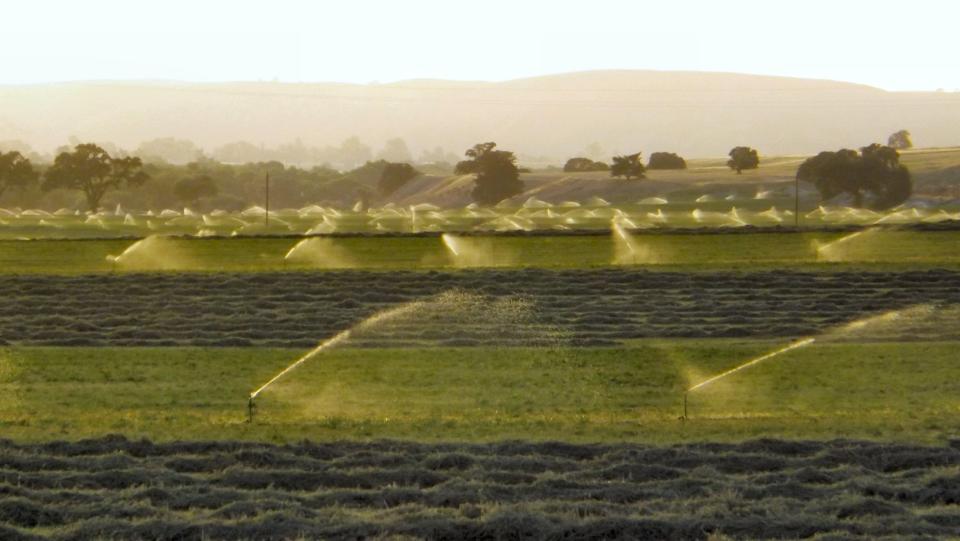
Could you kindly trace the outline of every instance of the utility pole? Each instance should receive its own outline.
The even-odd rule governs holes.
[[[795,176],[795,226],[798,230],[799,226],[799,176]]]
[[[268,171],[265,177],[265,227],[269,227],[270,196],[270,176]]]

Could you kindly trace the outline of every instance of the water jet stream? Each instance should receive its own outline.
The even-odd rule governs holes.
[[[687,398],[688,394],[696,390],[704,387],[718,380],[754,365],[792,350],[812,344],[816,339],[811,337],[798,341],[772,352],[753,359],[715,376],[709,378],[688,388],[684,393],[684,404],[683,419],[687,419]]]
[[[284,369],[249,395],[249,399],[253,400],[262,392],[272,384],[308,360],[322,352],[333,347],[349,338],[351,333],[349,329],[339,333],[333,337],[325,341]]]
[[[814,342],[816,338],[808,338],[786,346],[780,349],[749,361],[727,371],[703,381],[687,389],[687,392],[691,392],[708,385],[722,378],[753,365],[787,352],[794,349],[806,346]]]
[[[618,223],[614,223],[612,227],[617,236],[623,241],[624,245],[628,248],[631,255],[636,254],[636,249],[632,237],[628,235],[622,226]]]
[[[291,258],[291,256],[298,252],[303,246],[307,245],[310,238],[305,238],[298,242],[291,248],[288,251],[285,255],[284,258],[285,261]]]
[[[406,314],[423,306],[424,301],[415,301],[401,306],[376,313],[350,329],[342,331],[331,338],[323,342],[315,348],[295,361],[250,394],[248,398],[248,421],[252,422],[255,406],[254,402],[258,395],[284,376],[307,361],[323,352],[332,348],[348,340],[353,333],[363,329]]]
[[[442,241],[448,250],[456,257],[461,255],[458,247],[458,243],[454,237],[449,234],[445,233],[441,235]]]
[[[876,226],[884,221],[887,218],[891,215],[884,215],[870,223],[863,229],[844,236],[836,240],[821,246],[817,246],[816,249],[818,259],[823,256],[830,257],[829,252],[830,249],[838,245],[849,241],[866,233],[871,233],[877,231]]]
[[[511,254],[502,249],[497,249],[492,238],[478,238],[464,237],[445,233],[441,235],[441,240],[452,264],[457,267],[489,267],[509,265],[513,258]]]
[[[315,267],[326,268],[340,268],[354,266],[354,262],[349,253],[342,247],[336,244],[334,240],[328,237],[317,237],[311,236],[301,240],[288,250],[283,259],[284,265],[288,263],[301,264],[308,264]]]
[[[624,227],[625,224],[619,220],[614,220],[611,224],[611,232],[613,236],[614,248],[613,264],[618,265],[653,264],[660,262],[661,254],[655,253],[647,243],[638,243],[634,236]]]
[[[117,264],[122,262],[138,251],[143,246],[150,243],[146,241],[152,237],[147,237],[134,242],[118,255],[107,255],[106,259],[112,263]]]
[[[865,230],[858,231],[842,237],[841,238],[818,247],[817,249],[818,253],[829,249],[835,246],[853,239],[869,231],[869,229],[863,229]]]
[[[106,260],[111,263],[114,270],[121,268],[136,270],[161,270],[180,269],[189,267],[190,261],[170,238],[158,235],[151,235],[134,242],[118,255],[107,255]]]

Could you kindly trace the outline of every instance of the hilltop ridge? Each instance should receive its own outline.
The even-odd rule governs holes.
[[[593,142],[605,152],[674,151],[692,157],[721,156],[734,145],[747,144],[768,155],[811,153],[827,148],[852,147],[881,140],[894,130],[908,128],[919,146],[949,146],[959,143],[955,127],[960,120],[960,93],[930,92],[889,92],[864,85],[832,81],[724,73],[620,70],[556,74],[498,82],[415,80],[378,84],[249,82],[191,83],[168,81],[85,82],[0,87],[0,140],[22,139],[41,151],[50,151],[72,135],[84,140],[111,141],[125,148],[135,148],[142,140],[170,136],[192,140],[208,151],[239,139],[272,147],[299,139],[308,145],[332,145],[354,135],[376,149],[391,137],[403,137],[414,151],[440,146],[457,154],[478,141],[492,140],[520,154],[559,160],[581,152]]]

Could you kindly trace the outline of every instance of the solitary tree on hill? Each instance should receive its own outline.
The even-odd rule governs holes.
[[[23,156],[19,151],[11,151],[6,153],[0,152],[0,197],[8,188],[22,188],[26,187],[37,180],[38,174],[34,169],[30,161]]]
[[[912,148],[913,146],[910,131],[903,129],[891,134],[888,139],[888,146],[897,150],[903,150]]]
[[[99,210],[102,198],[108,191],[125,186],[139,186],[150,178],[143,170],[142,163],[139,157],[112,158],[103,148],[95,144],[78,144],[73,152],[61,152],[47,171],[41,188],[45,191],[59,188],[81,190],[86,197],[88,209],[92,212]]]
[[[458,162],[455,168],[456,174],[476,174],[475,186],[471,194],[476,202],[486,205],[492,205],[523,192],[523,184],[519,177],[519,170],[516,164],[516,158],[513,152],[499,150],[495,150],[496,143],[488,142],[475,145],[464,153],[469,159]]]
[[[655,152],[650,155],[648,166],[648,169],[686,169],[687,165],[684,159],[675,153],[665,152]]]
[[[822,200],[828,200],[841,194],[851,195],[854,207],[862,207],[869,202],[869,206],[878,209],[886,209],[901,203],[912,194],[912,179],[908,168],[899,162],[899,153],[893,148],[876,144],[861,148],[860,152],[848,149],[842,149],[835,152],[825,151],[804,161],[798,169],[796,179],[813,183],[820,194]]]
[[[729,153],[730,158],[726,164],[739,175],[744,169],[756,169],[759,165],[759,160],[758,151],[749,147],[739,146],[732,149]]]
[[[634,177],[640,179],[645,178],[645,173],[646,169],[641,158],[641,153],[617,156],[612,157],[612,164],[610,167],[610,174],[614,177],[624,177],[628,180]]]

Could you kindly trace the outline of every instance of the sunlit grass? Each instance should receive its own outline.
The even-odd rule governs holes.
[[[203,438],[248,438],[274,441],[387,438],[442,440],[558,439],[576,441],[630,441],[663,442],[742,439],[760,437],[821,438],[849,437],[941,442],[960,430],[960,364],[955,362],[956,342],[815,344],[742,371],[690,394],[688,421],[680,421],[683,390],[698,381],[785,345],[781,340],[641,340],[620,348],[575,348],[562,351],[524,348],[339,349],[310,360],[259,396],[255,423],[247,424],[246,395],[304,353],[299,350],[265,349],[139,348],[9,348],[0,350],[0,429],[5,437],[30,440],[85,437],[113,433],[162,439]]]
[[[635,249],[657,256],[638,260],[648,268],[694,270],[782,268],[832,269],[839,265],[879,268],[908,268],[937,266],[960,267],[960,232],[877,231],[834,245],[833,258],[824,258],[816,249],[844,237],[844,233],[781,233],[704,235],[684,234],[640,234],[631,236]],[[383,269],[438,269],[464,266],[464,261],[453,256],[440,237],[381,237],[377,238],[335,238],[324,244],[329,254],[319,249],[308,258],[284,258],[299,239],[257,238],[202,240],[171,239],[162,244],[175,256],[176,261],[151,267],[145,263],[125,270],[267,271],[336,268]],[[601,267],[624,262],[622,257],[618,259],[616,241],[611,235],[575,236],[489,237],[482,240],[486,255],[469,265],[560,268]],[[66,241],[0,241],[0,273],[72,273],[124,271],[126,267],[112,263],[107,256],[120,254],[133,243],[129,240]],[[145,261],[164,260],[164,254],[147,254]]]

